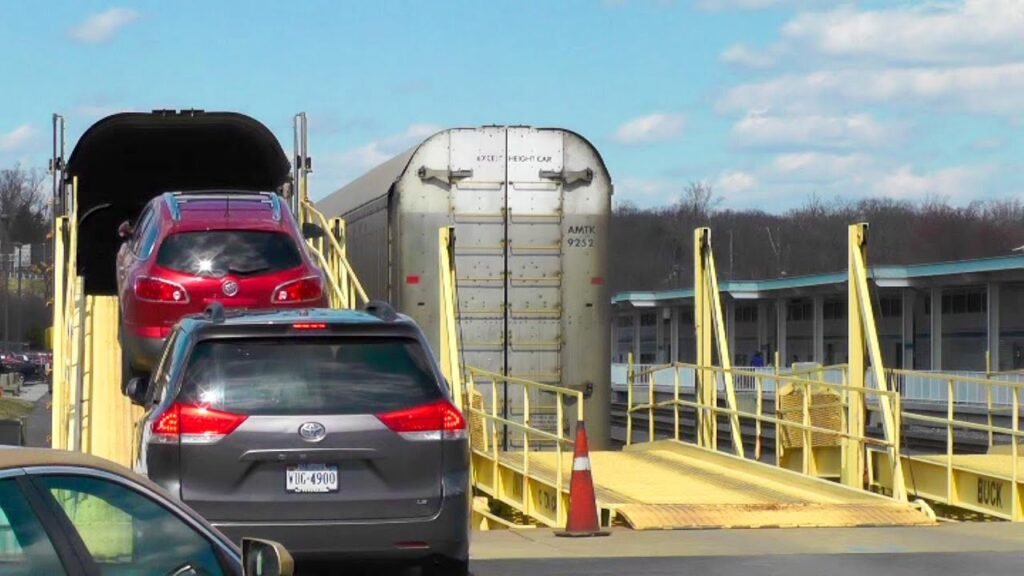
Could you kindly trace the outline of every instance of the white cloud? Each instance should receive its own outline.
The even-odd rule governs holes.
[[[826,5],[833,2],[833,0],[700,0],[698,6],[705,10],[759,10],[786,7],[810,7],[818,5]]]
[[[924,64],[1002,62],[1010,61],[1024,54],[1024,4],[1019,0],[968,0],[954,3],[925,3],[871,11],[860,11],[847,5],[830,11],[800,14],[783,27],[782,35],[788,41],[832,57],[866,57],[872,60],[887,62],[911,62]]]
[[[617,194],[620,190],[625,196],[634,197],[655,197],[665,195],[677,185],[669,179],[634,178],[626,177],[617,183]]]
[[[728,112],[767,108],[800,113],[827,108],[843,108],[859,104],[929,105],[974,113],[1012,116],[1024,113],[1024,100],[1018,96],[1024,89],[1024,62],[1000,65],[939,68],[827,70],[801,75],[786,75],[762,82],[741,85],[728,90],[719,103],[719,110]]]
[[[365,169],[371,168],[389,159],[395,155],[441,130],[441,127],[431,124],[421,123],[410,125],[405,131],[376,140],[359,147],[341,153],[339,157],[341,164],[354,168]]]
[[[738,66],[758,69],[769,68],[776,64],[778,60],[778,50],[773,48],[760,50],[753,49],[743,44],[736,44],[731,46],[721,53],[719,59],[724,63]]]
[[[804,148],[841,148],[872,147],[894,143],[902,136],[902,129],[895,127],[885,126],[868,114],[852,114],[840,116],[814,115],[771,115],[759,112],[749,112],[740,120],[732,128],[732,140],[736,145],[749,148],[764,147],[774,148],[793,146]]]
[[[751,174],[741,171],[729,171],[721,174],[714,184],[715,190],[727,195],[747,191],[757,186],[757,178]]]
[[[838,154],[814,152],[801,152],[776,155],[771,164],[771,170],[774,176],[797,180],[832,180],[851,179],[858,180],[874,169],[875,161],[869,156],[862,154]]]
[[[909,166],[904,165],[895,170],[881,176],[873,187],[876,194],[899,199],[917,200],[936,196],[958,201],[977,199],[982,195],[984,183],[990,172],[988,168],[980,166],[961,166],[942,169],[926,174],[917,173]]]
[[[34,140],[37,134],[37,130],[32,126],[28,124],[23,124],[6,133],[0,133],[0,152],[17,152],[22,150]]]
[[[682,114],[662,113],[654,113],[633,119],[620,126],[616,132],[615,136],[618,141],[625,144],[642,144],[670,140],[679,136],[685,127],[685,118]]]
[[[69,30],[70,37],[79,42],[93,44],[101,43],[110,39],[123,27],[137,20],[140,16],[139,12],[131,9],[121,8],[112,8],[90,16]]]
[[[316,177],[311,180],[311,197],[318,199],[346,184],[366,171],[384,162],[441,130],[439,126],[427,123],[416,123],[410,125],[402,132],[385,136],[362,145],[343,151],[323,154],[316,162]]]

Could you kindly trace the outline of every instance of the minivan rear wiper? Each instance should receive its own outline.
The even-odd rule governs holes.
[[[231,267],[226,268],[228,273],[241,276],[255,274],[263,272],[270,270],[270,267],[265,266],[261,267],[252,268],[244,269],[239,269]]]

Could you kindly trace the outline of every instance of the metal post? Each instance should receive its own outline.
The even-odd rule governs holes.
[[[626,426],[626,446],[632,445],[632,439],[633,419],[632,415],[633,407],[633,390],[635,374],[634,373],[634,357],[631,351],[627,356],[627,408],[626,417],[627,421]]]
[[[858,332],[861,339],[856,346],[861,352],[861,363],[863,364],[863,350],[867,351],[873,376],[875,387],[883,392],[878,398],[885,438],[890,444],[889,455],[890,463],[893,469],[893,498],[902,501],[907,501],[907,492],[902,472],[901,455],[892,447],[897,444],[892,440],[899,432],[891,398],[885,393],[890,390],[885,373],[868,283],[866,247],[867,239],[867,224],[855,224],[850,227],[851,240],[857,243],[851,243],[849,251],[852,261],[850,272],[851,287],[857,296],[858,313],[855,317],[860,328]],[[851,356],[854,345],[851,337]],[[857,435],[864,437],[863,433]]]
[[[712,325],[713,321],[707,293],[705,262],[702,248],[705,244],[710,229],[699,228],[694,231],[694,319],[695,323],[697,356],[696,393],[698,408],[696,416],[698,446],[714,450],[716,446],[715,430],[716,414],[711,411],[716,405],[716,379],[709,369],[712,364]]]
[[[865,344],[860,312],[861,306],[859,290],[855,286],[855,266],[854,252],[862,250],[865,228],[860,226],[850,226],[849,231],[849,248],[848,315],[848,331],[849,399],[847,404],[848,418],[847,416],[848,430],[843,442],[847,445],[843,451],[845,457],[841,470],[841,483],[861,490],[864,486],[865,462],[864,442],[860,439],[865,436],[865,422],[863,390],[865,386]]]
[[[86,298],[84,290],[84,278],[80,276],[76,278],[75,290],[76,294],[77,323],[78,327],[75,337],[76,353],[75,384],[74,425],[75,434],[74,441],[74,451],[81,452],[83,445],[82,437],[84,428],[83,421],[83,413],[84,403],[83,399],[84,383],[84,367],[85,345]]]
[[[9,234],[9,216],[6,214],[0,214],[0,258],[2,258],[2,271],[3,293],[3,347],[5,351],[10,351],[10,314],[11,302],[9,286],[10,282],[11,255],[7,254],[10,247]]]

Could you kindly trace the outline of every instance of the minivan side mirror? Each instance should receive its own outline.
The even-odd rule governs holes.
[[[122,222],[119,226],[117,231],[120,238],[124,239],[128,239],[132,237],[134,233],[134,230],[130,222],[127,220]]]
[[[283,545],[273,541],[251,538],[242,538],[242,547],[243,576],[292,576],[294,571],[294,562],[292,557]]]
[[[326,235],[326,233],[322,227],[314,223],[307,222],[302,224],[302,234],[305,239],[312,240],[320,238]]]
[[[125,396],[129,398],[132,403],[138,406],[145,406],[148,398],[149,380],[147,377],[133,377],[129,381],[123,385],[122,392]]]

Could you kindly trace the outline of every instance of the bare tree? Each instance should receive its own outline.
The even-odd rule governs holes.
[[[48,208],[44,192],[45,174],[40,170],[23,168],[16,164],[13,168],[0,170],[0,217],[6,217],[8,228],[8,240],[12,242],[26,244],[43,242],[47,234]]]
[[[711,187],[703,183],[691,183],[677,202],[668,208],[639,209],[630,205],[615,210],[612,220],[612,241],[609,255],[613,290],[643,290],[687,287],[692,281],[692,232],[696,226],[711,225],[716,241],[716,254],[722,266],[731,261],[731,278],[752,279],[842,271],[846,265],[846,227],[853,222],[868,222],[871,227],[871,263],[898,265],[1005,255],[1024,244],[1024,202],[1015,199],[954,206],[943,198],[931,197],[919,203],[882,198],[853,201],[835,201],[812,197],[806,205],[775,216],[758,210],[717,210],[718,201]]]

